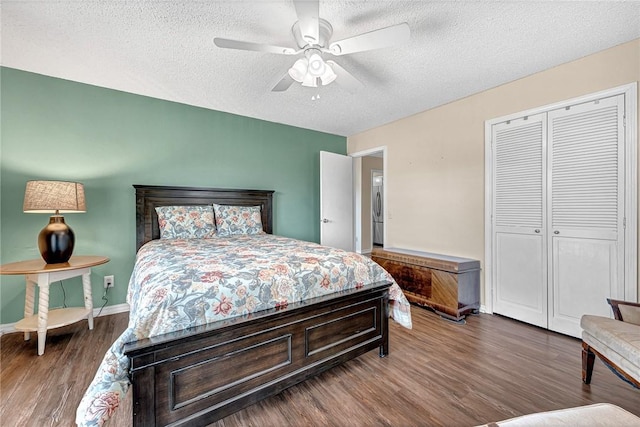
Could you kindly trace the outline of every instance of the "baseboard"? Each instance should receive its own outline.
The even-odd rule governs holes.
[[[100,307],[93,309],[93,314],[94,318],[108,315],[121,313],[128,312],[131,307],[126,303],[107,306],[105,306],[100,313]],[[0,335],[11,333],[18,332],[15,328],[15,324],[18,322],[13,323],[0,325]]]
[[[129,304],[125,303],[121,303],[123,304],[118,304],[109,306],[105,306],[101,313],[100,312],[100,308],[94,308],[93,313],[94,311],[94,317],[101,317],[103,316],[127,312],[130,310]],[[98,316],[98,312],[100,315]]]

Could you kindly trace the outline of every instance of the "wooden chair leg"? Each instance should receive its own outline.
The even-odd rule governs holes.
[[[589,345],[584,342],[582,344],[582,381],[586,384],[590,384],[594,365],[595,358],[595,354],[591,350]]]

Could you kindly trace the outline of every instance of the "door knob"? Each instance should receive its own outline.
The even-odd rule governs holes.
[[[557,230],[553,232],[555,233],[553,234],[559,234],[561,233]]]
[[[323,220],[322,218],[322,223],[329,223],[330,221],[328,219],[324,218]]]
[[[540,230],[539,229],[535,229],[534,232],[536,233],[540,233]]]

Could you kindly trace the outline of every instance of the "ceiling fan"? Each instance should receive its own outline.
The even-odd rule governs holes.
[[[333,60],[324,60],[323,55],[339,56],[397,45],[409,41],[410,31],[407,22],[379,29],[330,43],[330,39],[333,33],[333,28],[329,22],[319,17],[319,0],[293,0],[298,20],[293,25],[291,30],[298,48],[285,47],[214,37],[215,46],[223,48],[254,51],[296,56],[304,53],[304,58],[299,58],[272,90],[276,92],[286,91],[296,81],[307,87],[315,87],[327,85],[334,81],[352,93],[360,89],[363,85],[360,81]]]

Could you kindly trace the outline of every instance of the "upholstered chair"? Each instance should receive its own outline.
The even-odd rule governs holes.
[[[607,299],[613,310],[615,319],[592,315],[585,315],[581,317],[582,335],[582,379],[585,384],[590,384],[596,355],[619,377],[636,388],[640,388],[640,304],[617,300]]]

